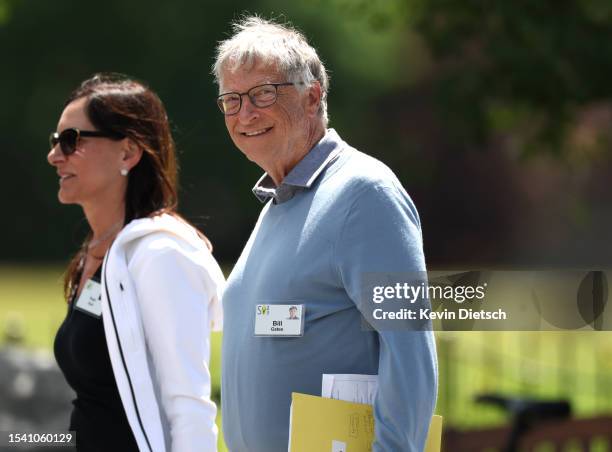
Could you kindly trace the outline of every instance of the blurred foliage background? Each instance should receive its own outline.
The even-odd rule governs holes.
[[[210,72],[216,43],[228,36],[231,21],[248,12],[295,23],[316,47],[332,76],[329,97],[330,123],[348,143],[384,161],[395,171],[418,207],[422,220],[427,262],[430,268],[507,268],[562,267],[595,269],[609,267],[612,254],[612,152],[612,3],[608,0],[463,0],[254,0],[148,2],[143,0],[93,2],[69,0],[0,0],[0,145],[4,169],[0,184],[4,207],[0,227],[0,261],[3,265],[0,313],[38,319],[26,333],[28,345],[48,347],[63,315],[59,283],[61,268],[87,231],[80,208],[58,204],[56,172],[46,163],[48,133],[54,131],[67,94],[83,80],[98,71],[123,72],[147,82],[166,103],[181,157],[181,211],[213,240],[216,256],[230,270],[248,237],[261,206],[249,191],[262,172],[234,149],[215,104],[217,90]],[[589,353],[574,351],[570,361],[565,354],[574,340],[542,335],[541,356],[529,356],[531,338],[459,334],[442,338],[443,376],[458,375],[454,384],[463,388],[459,399],[450,400],[455,388],[441,378],[440,409],[459,425],[473,425],[486,417],[464,410],[476,389],[499,389],[530,394],[581,396],[583,412],[596,413],[593,399],[610,388],[610,368],[594,367],[588,390],[581,391],[580,381],[586,365],[577,358]],[[611,353],[597,334],[579,346],[604,360]],[[502,350],[500,375],[487,372],[491,361],[471,359],[477,354],[495,357]],[[533,365],[551,354],[558,358],[534,374]],[[53,314],[44,314],[27,300],[53,307]],[[461,378],[483,383],[473,390],[459,382]],[[555,387],[545,375],[552,373],[560,383]]]
[[[152,4],[143,0],[94,2],[27,0],[0,0],[0,52],[2,64],[0,91],[0,147],[6,169],[0,182],[4,200],[4,221],[0,222],[0,261],[63,261],[77,246],[86,229],[80,208],[61,206],[56,199],[57,177],[46,161],[48,132],[54,130],[66,96],[79,82],[98,71],[123,72],[148,82],[160,95],[167,107],[181,154],[181,210],[213,239],[218,259],[233,263],[246,240],[261,207],[249,191],[261,172],[233,147],[214,102],[217,91],[210,74],[216,42],[228,36],[231,22],[247,11],[291,22],[303,30],[320,53],[331,74],[329,101],[331,124],[348,142],[386,162],[399,176],[421,211],[428,266],[543,265],[576,267],[608,264],[612,252],[610,203],[612,92],[612,5],[608,0],[516,1],[387,0],[213,1],[182,0]]]

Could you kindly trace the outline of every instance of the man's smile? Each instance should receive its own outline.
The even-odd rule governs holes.
[[[241,135],[248,137],[252,137],[262,135],[266,133],[272,129],[272,127],[268,127],[268,128],[259,129],[254,131],[245,132],[241,132]]]

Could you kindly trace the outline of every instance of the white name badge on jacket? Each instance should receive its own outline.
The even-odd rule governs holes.
[[[75,308],[83,312],[100,319],[102,313],[101,292],[101,284],[91,279],[89,279],[86,283],[76,303]]]
[[[303,304],[256,304],[254,336],[272,336],[295,337],[303,335],[304,327],[304,314],[305,310]]]

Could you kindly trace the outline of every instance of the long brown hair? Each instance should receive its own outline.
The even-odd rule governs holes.
[[[153,216],[163,213],[169,213],[180,218],[176,212],[178,201],[177,197],[178,171],[175,146],[165,108],[158,95],[143,83],[121,74],[109,73],[99,73],[86,80],[70,94],[64,106],[78,99],[87,98],[86,113],[88,118],[97,130],[109,133],[113,136],[132,139],[143,151],[140,161],[129,173],[125,202],[125,225],[134,219]],[[71,296],[72,290],[78,286],[81,271],[80,264],[92,235],[91,230],[79,251],[70,261],[64,279],[64,294],[67,301]],[[203,240],[210,246],[208,240],[202,235]]]

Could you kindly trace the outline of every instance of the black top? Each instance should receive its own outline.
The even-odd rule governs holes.
[[[103,326],[102,318],[75,308],[76,298],[73,292],[65,319],[55,336],[54,351],[57,362],[70,386],[75,390],[76,394],[69,429],[76,431],[76,443],[78,452],[100,452],[119,451],[124,452],[139,451],[122,404],[112,369]],[[102,268],[98,268],[92,280],[100,282]]]

